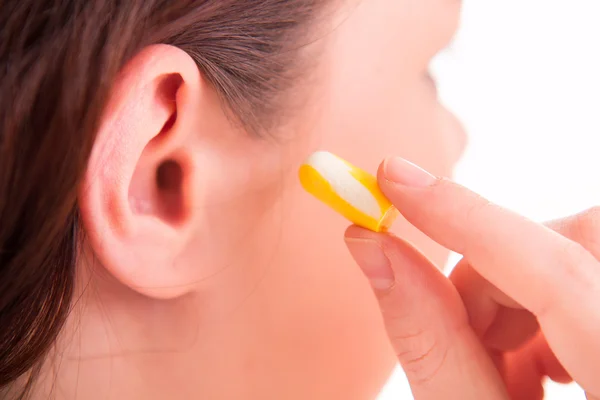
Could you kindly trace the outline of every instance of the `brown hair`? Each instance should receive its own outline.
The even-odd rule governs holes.
[[[280,106],[282,92],[286,94],[293,80],[300,53],[293,46],[298,44],[323,0],[209,0],[5,0],[0,3],[0,176],[0,392],[22,375],[28,380],[18,397],[25,398],[33,378],[64,324],[71,307],[81,232],[78,223],[77,189],[85,169],[102,112],[117,74],[128,60],[148,44],[161,43],[177,46],[191,55],[206,80],[212,84],[232,116],[250,132],[263,133],[272,125],[269,121]]]

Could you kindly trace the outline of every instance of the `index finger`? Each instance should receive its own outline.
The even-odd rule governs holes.
[[[378,173],[379,186],[383,192],[409,222],[442,245],[464,256],[480,274],[524,307],[540,317],[558,304],[562,306],[585,304],[592,294],[596,294],[600,285],[599,269],[595,258],[580,245],[564,237],[548,228],[492,203],[462,186],[444,179],[437,179],[418,167],[400,158],[390,158],[383,163]]]

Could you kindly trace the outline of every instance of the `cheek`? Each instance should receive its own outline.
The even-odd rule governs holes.
[[[348,93],[338,97],[336,102],[329,107],[330,113],[327,117],[327,129],[323,130],[322,146],[327,149],[374,173],[382,159],[390,155],[399,155],[419,164],[433,173],[440,175],[449,175],[460,151],[456,141],[456,135],[450,132],[454,130],[448,123],[450,119],[423,81],[414,77],[398,82],[396,86],[372,86],[362,91],[362,95]]]

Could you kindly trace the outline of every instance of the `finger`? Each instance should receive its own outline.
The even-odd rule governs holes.
[[[528,347],[520,352],[505,353],[503,363],[503,377],[510,395],[511,400],[540,400],[544,398],[543,380],[544,376],[538,367],[534,354],[530,354]]]
[[[378,299],[389,338],[410,383],[415,400],[436,400],[440,398],[481,399],[508,399],[502,380],[485,350],[469,326],[460,298],[453,286],[424,256],[406,242],[390,235],[374,233],[357,227],[350,227],[346,233],[346,242],[351,253],[370,281]]]
[[[582,246],[541,225],[494,205],[460,185],[433,177],[417,167],[401,159],[387,159],[379,173],[379,182],[381,189],[411,223],[442,245],[463,255],[483,277],[537,316],[549,342],[557,355],[572,374],[577,376],[582,385],[600,389],[593,371],[598,367],[596,360],[600,360],[600,345],[596,339],[600,334],[600,322],[596,308],[600,300],[600,271],[597,260]],[[572,346],[574,337],[578,342],[579,346]]]
[[[515,351],[504,354],[502,373],[512,399],[534,399],[543,397],[543,380],[546,376],[556,382],[563,383],[568,383],[572,381],[571,377],[564,369],[549,348],[544,336],[540,333],[521,348]]]
[[[515,350],[531,339],[536,334],[539,327],[537,320],[533,315],[523,309],[512,299],[486,280],[463,259],[456,266],[450,276],[462,299],[472,327],[486,347],[494,350],[505,351]],[[593,208],[563,219],[546,222],[546,226],[566,237],[581,244],[597,258],[600,258],[600,208]]]
[[[555,382],[570,383],[572,379],[549,348],[545,339],[538,331],[539,327],[535,316],[523,309],[513,300],[483,278],[463,259],[455,267],[450,277],[462,298],[471,325],[489,351],[496,353],[497,351],[508,352],[501,360],[496,360],[496,365],[500,369],[512,399],[535,399],[543,397],[543,379],[547,376]],[[547,226],[565,236],[581,243],[592,252],[597,252],[595,237],[592,233],[596,231],[596,211],[589,210],[566,219],[549,222]]]
[[[505,381],[512,399],[519,398],[533,399],[542,393],[542,379],[546,376],[558,383],[570,383],[572,379],[549,348],[544,336],[539,334],[537,320],[531,313],[519,308],[518,304],[482,277],[463,259],[455,267],[450,278],[459,292],[473,328],[488,349],[509,352],[501,363]],[[544,225],[564,236],[581,244],[597,258],[600,257],[599,235],[600,229],[598,208],[593,208],[564,219],[550,221]],[[536,335],[535,340],[530,340]]]
[[[486,280],[463,259],[454,269],[450,277],[461,297],[471,325],[478,336],[487,348],[500,351],[508,351],[516,349],[532,338],[537,333],[539,326],[536,317],[528,311],[522,308],[512,299]]]
[[[502,351],[506,351],[516,349],[536,334],[538,328],[537,319],[527,312],[520,310],[520,305],[486,280],[463,259],[457,265],[450,276],[462,299],[472,327],[487,347]],[[545,223],[547,227],[574,241],[578,242],[598,259],[600,255],[600,208],[595,207],[575,215]]]
[[[573,381],[555,356],[539,331],[539,326],[534,315],[518,306],[515,302],[484,279],[463,260],[454,268],[451,278],[462,298],[471,325],[490,354],[504,354],[494,359],[496,367],[500,370],[510,395],[510,399],[543,399],[543,379],[547,376],[556,382],[567,383]]]
[[[458,184],[446,180],[430,177],[425,186],[408,186],[404,184],[415,172],[416,167],[399,158],[386,160],[379,173],[379,182],[382,190],[401,212],[406,219],[433,239],[448,248],[463,255],[481,275],[523,306],[537,314],[541,314],[565,297],[581,299],[581,295],[588,292],[590,282],[597,284],[599,277],[589,266],[596,263],[595,259],[580,246],[547,228],[493,204]],[[427,173],[419,169],[423,175]]]

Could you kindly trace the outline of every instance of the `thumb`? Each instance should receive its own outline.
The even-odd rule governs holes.
[[[413,247],[404,241],[389,234],[374,233],[352,225],[346,232],[345,240],[352,255],[370,281],[378,300],[390,341],[405,372],[416,400],[436,400],[442,398],[501,400],[508,398],[503,382],[492,361],[470,327],[466,313],[460,297],[451,282],[429,261]]]

